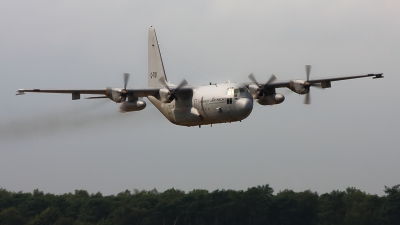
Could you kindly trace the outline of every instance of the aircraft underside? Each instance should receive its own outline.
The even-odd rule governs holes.
[[[160,97],[148,96],[148,98],[153,105],[172,123],[184,126],[193,126],[241,121],[249,116],[253,108],[253,99],[248,89],[244,85],[227,83],[225,84],[194,87],[192,91],[177,96],[177,98],[170,102],[162,102],[164,98]]]

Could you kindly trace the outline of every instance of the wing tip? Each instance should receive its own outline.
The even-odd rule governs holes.
[[[26,94],[24,89],[18,89],[16,95],[22,95]]]
[[[383,73],[378,73],[380,74],[371,74],[375,77],[372,78],[375,79],[384,78]]]

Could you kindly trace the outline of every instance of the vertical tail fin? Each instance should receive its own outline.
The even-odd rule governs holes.
[[[163,86],[159,81],[160,77],[164,77],[167,82],[167,77],[166,77],[163,63],[157,39],[156,33],[154,27],[150,27],[149,29],[148,38],[148,86],[151,87],[163,87]]]

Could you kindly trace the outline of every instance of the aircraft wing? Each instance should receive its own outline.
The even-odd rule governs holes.
[[[80,99],[80,95],[83,94],[87,94],[100,95],[102,96],[90,97],[87,99],[96,98],[108,98],[108,96],[112,93],[108,93],[108,92],[112,92],[114,90],[120,91],[123,89],[121,88],[105,88],[103,89],[18,89],[16,95],[22,95],[26,93],[26,92],[45,93],[55,93],[68,94],[72,94],[72,100],[75,100]],[[133,89],[126,89],[127,96],[128,95],[129,95],[133,97],[142,97],[153,96],[157,94],[160,88],[137,88]]]
[[[378,73],[380,74],[374,74],[356,75],[350,76],[334,77],[322,78],[318,78],[310,79],[309,82],[312,83],[318,83],[327,82],[336,81],[352,79],[368,77],[373,77],[373,79],[379,78],[383,78],[383,73]]]
[[[383,73],[380,73],[376,74],[365,74],[361,75],[343,76],[333,77],[321,78],[317,78],[309,79],[308,83],[315,84],[321,83],[322,87],[328,87],[332,81],[337,81],[353,79],[368,77],[372,77],[373,79],[380,78],[384,78]],[[280,81],[276,80],[267,84],[267,82],[260,82],[261,86],[264,88],[280,88],[289,87],[290,80],[288,81]],[[248,85],[255,84],[251,82],[246,82],[248,83],[242,83],[248,86]]]
[[[74,93],[87,94],[101,94],[105,95],[106,93],[106,89],[18,89],[17,91],[17,95],[26,93],[27,92],[32,92],[51,93],[62,93],[66,94],[70,93],[70,94]]]

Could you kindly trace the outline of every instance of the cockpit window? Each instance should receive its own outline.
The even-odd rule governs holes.
[[[228,87],[225,94],[229,96],[232,96],[234,94],[234,90],[231,86],[229,89]]]
[[[226,89],[225,95],[230,96],[234,95],[235,98],[241,97],[242,95],[242,97],[246,96],[249,91],[246,87],[234,88],[235,87],[230,87]]]
[[[239,97],[239,89],[235,88],[237,89],[234,89],[234,95],[235,97]]]

